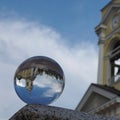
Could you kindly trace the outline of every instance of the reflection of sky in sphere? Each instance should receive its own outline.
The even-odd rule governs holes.
[[[15,89],[18,95],[23,101],[27,103],[38,104],[49,104],[59,97],[63,90],[64,86],[64,80],[56,79],[56,77],[55,76],[51,76],[47,74],[44,71],[42,75],[38,74],[33,82],[33,89],[30,91],[29,91],[25,88],[26,84],[26,83],[25,79],[18,80],[16,77],[16,80]]]

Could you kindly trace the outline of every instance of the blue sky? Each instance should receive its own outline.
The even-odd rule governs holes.
[[[1,0],[0,3],[0,63],[1,69],[0,74],[1,78],[0,91],[2,91],[1,95],[0,104],[0,120],[4,120],[8,119],[18,110],[26,104],[18,98],[15,92],[13,83],[13,79],[15,71],[21,62],[30,57],[39,55],[44,56],[50,57],[56,61],[61,65],[63,70],[65,74],[65,88],[62,94],[58,100],[50,105],[57,106],[71,109],[75,109],[75,108],[84,94],[88,87],[92,82],[96,83],[97,79],[98,50],[98,46],[97,45],[98,39],[94,29],[99,23],[101,19],[101,14],[100,10],[111,0],[48,0],[28,0],[19,0],[11,0],[9,1],[5,0]]]
[[[0,3],[0,7],[2,11],[8,13],[5,15],[9,16],[7,15],[13,14],[13,16],[21,17],[25,19],[27,19],[31,21],[35,21],[41,24],[45,24],[47,26],[51,27],[56,30],[55,31],[59,32],[68,40],[68,44],[74,44],[77,42],[78,44],[80,40],[84,39],[89,41],[90,40],[96,41],[96,36],[94,33],[94,28],[99,22],[101,18],[100,9],[110,1],[111,0],[94,0],[90,1],[86,0],[74,0],[76,1],[70,0],[65,0],[67,1],[61,0],[36,0],[33,2],[32,0],[28,2],[28,0],[21,0],[19,3],[18,0],[12,0],[9,2],[5,0],[2,0]]]

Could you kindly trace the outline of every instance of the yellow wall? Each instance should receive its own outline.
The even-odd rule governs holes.
[[[107,72],[108,67],[107,58],[106,58],[108,54],[108,53],[110,50],[110,49],[112,42],[116,40],[115,38],[116,38],[120,39],[120,31],[118,34],[118,32],[114,34],[113,33],[114,30],[112,28],[112,20],[116,13],[117,12],[113,9],[111,9],[111,7],[113,3],[117,3],[120,4],[120,0],[113,0],[113,1],[109,3],[109,4],[105,6],[106,7],[102,9],[102,20],[106,19],[104,17],[106,17],[106,14],[108,14],[108,18],[107,16],[106,21],[108,21],[104,23],[107,27],[105,31],[105,34],[106,38],[108,37],[106,36],[113,34],[111,37],[105,40],[104,46],[104,50],[103,63],[103,78],[102,83],[103,85],[107,84],[107,81],[108,77],[107,79],[108,70]],[[120,83],[117,83],[113,85],[114,87],[120,90]]]

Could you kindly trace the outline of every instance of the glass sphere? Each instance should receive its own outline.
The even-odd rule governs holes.
[[[52,59],[44,56],[34,56],[36,57],[32,57],[26,60],[18,67],[14,76],[14,84],[15,90],[18,96],[25,102],[29,104],[49,104],[51,103],[58,98],[61,94],[64,88],[65,82],[64,75],[63,71],[58,63]]]

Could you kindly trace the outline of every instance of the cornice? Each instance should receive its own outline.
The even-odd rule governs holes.
[[[99,38],[98,45],[106,43],[105,42],[105,40],[100,40]]]

